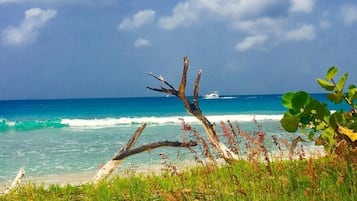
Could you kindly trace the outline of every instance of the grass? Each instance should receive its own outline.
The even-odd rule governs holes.
[[[266,163],[261,163],[253,164],[245,160],[239,160],[232,164],[227,164],[219,167],[214,165],[200,166],[190,169],[179,174],[173,174],[168,170],[161,175],[142,175],[133,174],[125,178],[117,177],[111,179],[97,184],[86,184],[78,186],[73,186],[69,185],[65,186],[52,185],[47,187],[43,185],[35,185],[29,182],[6,195],[1,196],[0,200],[320,200],[357,200],[357,171],[353,166],[345,162],[334,158],[325,157],[317,159],[275,161],[271,163],[271,171],[267,170]]]
[[[17,200],[101,200],[167,200],[171,201],[178,200],[245,200],[249,201],[264,200],[268,201],[293,200],[316,200],[320,201],[327,200],[337,200],[342,201],[357,200],[357,171],[355,166],[343,159],[330,155],[317,158],[306,158],[302,147],[295,152],[297,157],[294,161],[291,150],[288,157],[274,158],[264,145],[265,134],[258,125],[259,132],[250,133],[242,131],[238,125],[233,126],[229,121],[227,125],[221,124],[222,132],[228,146],[237,153],[245,157],[231,163],[217,163],[210,152],[208,145],[198,132],[185,124],[183,130],[190,133],[192,138],[200,142],[202,151],[190,149],[198,166],[182,171],[169,161],[166,155],[162,154],[164,172],[159,175],[147,175],[130,172],[124,177],[117,177],[95,184],[85,184],[76,186],[68,185],[64,186],[54,185],[36,185],[30,182],[22,185],[5,195],[0,195],[0,200],[12,201]],[[297,145],[286,140],[272,136],[274,144],[279,148],[281,157],[284,153],[283,146],[288,150]]]

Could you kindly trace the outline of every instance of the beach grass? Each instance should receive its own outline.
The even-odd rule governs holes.
[[[199,164],[195,167],[179,172],[167,169],[161,174],[154,174],[150,175],[133,173],[122,177],[117,176],[108,180],[95,184],[70,185],[60,186],[56,184],[47,186],[43,184],[38,185],[30,182],[22,185],[8,194],[0,196],[0,200],[275,200],[357,200],[357,171],[352,165],[337,158],[325,156],[317,159],[289,160],[277,160],[270,163],[268,169],[266,162],[253,163],[246,160],[239,160],[231,164],[215,165],[210,163],[203,166]]]

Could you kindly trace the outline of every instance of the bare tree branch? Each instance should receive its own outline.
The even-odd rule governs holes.
[[[189,61],[187,56],[185,56],[184,59],[184,64],[183,71],[181,79],[181,82],[179,88],[179,96],[182,97],[186,97],[185,94],[186,85],[187,81],[187,74]]]
[[[22,180],[22,179],[25,175],[25,171],[24,167],[21,167],[19,170],[17,175],[10,186],[10,187],[7,188],[3,193],[3,194],[7,194],[8,193],[12,190],[19,186],[21,184]]]
[[[168,86],[172,89],[174,90],[175,88],[169,83],[161,76],[158,77],[154,75],[151,73],[149,73],[149,75],[155,78],[161,82],[162,82]]]
[[[111,159],[103,166],[91,180],[90,182],[92,183],[96,183],[108,177],[119,165],[122,161],[123,160],[115,160]],[[138,139],[145,128],[146,126],[146,124],[144,124],[138,128],[134,134],[128,141],[112,158],[114,158],[122,153],[127,151],[127,150],[131,149],[131,147],[135,145]]]
[[[132,148],[130,147],[133,147],[136,143],[143,131],[146,127],[146,123],[145,122],[142,126],[138,127],[134,134],[122,148],[112,157],[114,157],[119,154],[128,150]]]
[[[165,146],[176,147],[187,147],[196,146],[198,142],[192,141],[191,141],[187,143],[175,141],[174,142],[170,141],[162,141],[149,144],[140,146],[141,147],[136,148],[132,148],[136,143],[146,126],[146,124],[144,124],[138,128],[134,134],[122,148],[103,166],[91,180],[90,182],[92,183],[96,183],[108,177],[120,164],[126,158],[130,156],[157,148]]]
[[[196,107],[198,107],[198,102],[199,86],[200,79],[201,77],[202,71],[200,70],[197,75],[195,83],[194,91],[193,96],[193,102]]]
[[[185,94],[187,79],[187,74],[189,65],[189,61],[187,57],[183,57],[184,62],[183,71],[182,73],[181,82],[177,91],[172,85],[165,81],[170,89],[165,88],[161,86],[161,88],[157,88],[147,87],[148,89],[172,95],[174,95],[180,99],[184,105],[186,111],[194,116],[202,123],[205,130],[208,138],[210,142],[215,150],[220,156],[228,161],[235,160],[233,159],[238,159],[238,155],[237,155],[229,149],[228,149],[226,145],[219,141],[218,136],[212,124],[203,114],[199,107],[198,100],[199,84],[201,76],[201,71],[198,72],[195,82],[195,85],[193,95],[193,100],[192,104],[188,98],[187,98]],[[163,81],[158,77],[151,74],[150,75],[159,80]]]
[[[186,143],[184,143],[176,141],[161,141],[152,143],[144,145],[143,145],[137,148],[128,150],[117,155],[111,160],[121,160],[129,156],[137,154],[143,152],[155,149],[155,148],[164,147],[164,146],[169,147],[187,147],[196,146],[197,144],[198,143],[194,141],[190,141]]]

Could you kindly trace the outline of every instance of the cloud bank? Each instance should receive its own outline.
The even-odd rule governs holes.
[[[2,41],[5,45],[14,46],[18,46],[27,44],[35,41],[42,27],[51,19],[56,16],[56,11],[51,9],[45,10],[38,8],[32,8],[25,11],[25,17],[19,25],[14,27],[8,27],[2,31]]]
[[[196,24],[214,21],[225,23],[228,29],[235,30],[237,33],[245,35],[244,39],[239,42],[235,45],[235,49],[239,51],[245,51],[259,47],[263,47],[265,43],[269,42],[267,38],[280,42],[293,41],[307,41],[316,39],[316,29],[313,25],[299,22],[303,26],[293,29],[288,26],[294,19],[297,13],[301,15],[308,15],[313,11],[315,4],[315,0],[292,0],[288,1],[282,0],[243,0],[239,1],[233,0],[188,0],[179,3],[174,7],[170,16],[163,16],[158,19],[158,26],[165,30],[173,30],[179,27],[189,27]],[[329,22],[325,22],[324,27],[326,28]]]
[[[137,13],[131,18],[125,18],[120,24],[118,28],[121,30],[134,30],[139,28],[146,24],[148,24],[154,21],[155,15],[156,12],[152,10],[142,10]]]

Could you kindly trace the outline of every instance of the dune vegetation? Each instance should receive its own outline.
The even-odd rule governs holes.
[[[117,176],[94,184],[89,183],[80,185],[50,185],[27,183],[21,185],[7,194],[0,196],[0,200],[129,200],[275,200],[357,200],[357,172],[354,166],[348,161],[331,155],[314,158],[305,158],[305,153],[300,149],[295,152],[295,159],[278,159],[270,161],[271,154],[265,152],[258,142],[250,141],[251,148],[247,158],[237,160],[231,163],[218,163],[197,160],[197,165],[192,168],[179,168],[166,157],[162,163],[162,173],[149,175],[135,172],[135,170],[128,170],[126,176]],[[286,146],[281,143],[276,146]],[[266,153],[270,158],[265,158]]]

